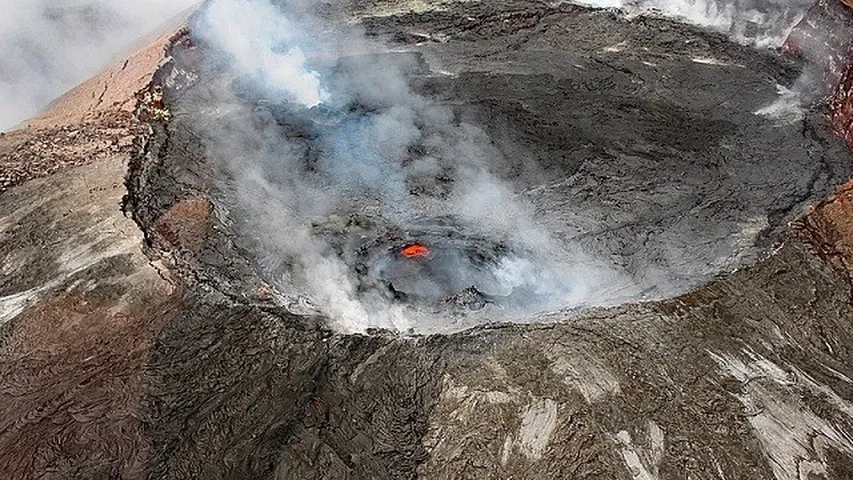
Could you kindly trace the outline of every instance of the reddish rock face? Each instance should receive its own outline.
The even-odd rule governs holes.
[[[213,205],[205,198],[194,197],[178,202],[158,219],[155,226],[155,230],[159,236],[158,241],[161,237],[168,245],[159,245],[167,249],[178,248],[194,252],[199,250],[211,225],[210,216],[213,210]]]
[[[800,57],[823,70],[822,74],[827,91],[826,102],[831,123],[836,133],[846,141],[849,146],[853,148],[853,76],[853,41],[853,10],[848,7],[851,3],[834,0],[819,0],[805,15],[786,40],[782,48],[793,55]]]
[[[833,85],[838,81],[845,72],[849,61],[848,49],[853,31],[853,12],[837,0],[819,0],[806,13],[802,19],[794,28],[783,45],[783,49],[794,56],[801,57],[811,63],[822,66],[826,71],[827,80],[834,80]]]
[[[819,0],[808,12],[787,38],[783,47],[788,53],[797,56],[822,69],[822,75],[827,89],[826,102],[829,117],[834,130],[853,150],[853,8],[853,0]],[[819,255],[844,274],[853,273],[853,182],[849,182],[837,188],[834,194],[814,208],[803,220],[808,243],[813,246]]]
[[[818,255],[830,264],[843,275],[853,275],[853,182],[849,182],[837,188],[834,195],[818,205],[803,219],[801,231],[806,234],[806,242],[810,244]]]

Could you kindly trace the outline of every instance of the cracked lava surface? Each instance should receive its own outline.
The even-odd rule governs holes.
[[[388,106],[363,98],[342,110],[305,113],[251,96],[191,29],[165,37],[70,94],[26,128],[0,137],[0,166],[14,172],[0,197],[0,379],[0,469],[4,478],[455,478],[752,479],[853,478],[853,351],[851,291],[850,155],[837,131],[843,122],[815,106],[793,117],[760,115],[805,69],[823,65],[733,43],[723,36],[668,20],[572,6],[509,1],[442,3],[440,8],[389,10],[389,1],[346,3],[329,21],[358,20],[369,36],[389,48],[317,60],[321,71],[345,80],[360,72],[352,64],[395,65],[413,95],[442,110],[400,153],[401,197],[426,215],[400,214],[369,195],[334,205],[321,222],[305,215],[307,239],[324,239],[317,261],[336,257],[359,305],[378,294],[383,308],[417,312],[403,333],[376,320],[357,332],[345,331],[327,305],[295,275],[292,244],[270,241],[295,229],[263,230],[295,203],[267,194],[269,217],[252,215],[231,159],[268,147],[270,139],[288,139],[302,179],[331,174],[326,132]],[[490,180],[528,207],[524,218],[549,233],[545,250],[493,222],[476,222],[449,206],[460,182],[460,148],[436,147],[430,139],[449,137],[486,155]],[[533,270],[569,280],[569,300],[513,310],[493,298],[505,283],[467,288],[470,279],[434,264],[450,251],[470,261],[471,273],[513,257],[530,260]],[[392,260],[427,264],[440,292],[425,304],[397,297],[426,288],[394,269]],[[217,128],[248,124],[265,135],[230,151],[209,148]],[[853,16],[841,3],[817,2],[806,20],[827,21],[841,39]],[[275,186],[287,180],[271,163],[256,169]],[[834,100],[844,105],[845,91],[833,90]],[[230,104],[211,103],[227,92]]]

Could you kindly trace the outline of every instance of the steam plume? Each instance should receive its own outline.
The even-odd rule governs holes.
[[[505,294],[523,286],[536,301],[526,308],[607,304],[639,293],[639,286],[622,270],[585,254],[574,241],[556,238],[537,218],[534,208],[492,169],[495,165],[515,165],[518,159],[506,158],[480,127],[462,120],[454,109],[419,94],[411,87],[409,78],[432,74],[416,55],[391,54],[355,29],[328,25],[302,5],[266,0],[213,0],[207,3],[191,29],[217,60],[219,79],[202,86],[207,120],[193,124],[204,136],[209,154],[228,170],[228,180],[218,187],[241,238],[247,239],[263,273],[285,297],[304,299],[331,318],[340,330],[357,331],[370,327],[438,331],[457,328],[446,315],[432,317],[390,301],[380,290],[364,290],[355,269],[358,246],[384,232],[409,229],[424,219],[453,218],[462,231],[475,232],[524,253],[498,260],[489,293]],[[741,13],[758,5],[748,2],[720,9],[677,10],[705,23],[737,34]],[[459,283],[467,280],[464,261],[459,259]],[[645,271],[645,280],[658,275],[665,282],[666,272]]]
[[[113,0],[109,1],[39,0],[4,0],[0,17],[0,103],[0,130],[9,128],[35,114],[53,99],[93,74],[131,46],[141,36],[199,0]]]
[[[538,296],[559,302],[582,301],[587,287],[582,280],[564,278],[539,260],[578,259],[579,253],[556,242],[533,219],[533,209],[489,169],[491,164],[507,162],[486,133],[472,124],[461,122],[450,108],[433,102],[411,90],[406,76],[423,69],[415,56],[370,53],[383,49],[356,31],[335,29],[316,18],[267,0],[212,0],[207,5],[191,29],[205,45],[220,53],[228,66],[229,87],[214,92],[221,113],[203,127],[209,151],[221,159],[230,171],[231,182],[223,188],[241,218],[242,230],[252,237],[261,266],[285,295],[304,296],[345,330],[361,330],[367,327],[441,329],[440,325],[424,326],[442,319],[429,319],[388,301],[379,291],[360,291],[349,251],[317,231],[338,230],[343,219],[385,228],[405,230],[420,218],[451,217],[462,223],[462,230],[481,232],[527,254],[523,258],[503,258],[497,265],[491,290],[503,295],[524,284]],[[306,122],[313,125],[307,142],[286,134],[285,129]],[[412,185],[425,185],[430,193],[445,188],[440,194],[411,195]],[[271,107],[263,113],[246,106],[245,98]],[[325,58],[335,57],[332,62],[317,61],[319,49]],[[441,184],[436,180],[441,174],[453,181]],[[365,235],[374,235],[377,228],[365,227]],[[283,122],[270,117],[277,114],[288,116]],[[467,275],[460,259],[459,277]],[[598,272],[590,277],[613,279]],[[297,28],[308,23],[312,29]]]
[[[762,47],[779,47],[806,10],[813,2],[809,0],[578,0],[576,3],[602,8],[620,8],[631,14],[639,14],[656,12],[697,25],[706,27],[725,33],[733,39],[742,43]]]

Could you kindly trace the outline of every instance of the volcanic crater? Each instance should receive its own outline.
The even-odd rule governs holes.
[[[658,16],[545,2],[348,0],[328,3],[251,0],[210,0],[188,23],[77,88],[25,126],[0,138],[0,478],[524,479],[853,479],[853,190],[849,152],[832,131],[853,145],[850,123],[853,11],[837,1],[817,0],[781,50],[738,44],[732,37]],[[221,47],[281,35],[302,46],[301,55],[276,42],[259,72],[244,68],[257,55],[225,56]],[[712,2],[726,13],[741,7],[769,9],[768,16],[791,20],[790,1]],[[294,29],[237,28],[247,19],[280,27],[282,7],[296,7]],[[268,79],[274,70],[312,87],[287,96]],[[206,7],[232,5],[219,30],[205,30]],[[240,34],[217,44],[215,32]],[[755,24],[749,34],[762,35],[771,27]],[[298,16],[309,3],[317,15]]]
[[[753,262],[777,248],[787,224],[852,173],[850,154],[832,134],[822,113],[809,105],[783,105],[782,88],[809,78],[799,61],[735,43],[719,34],[660,18],[625,19],[615,12],[560,5],[542,11],[535,30],[512,32],[460,30],[459,40],[393,44],[403,33],[446,30],[456,21],[449,11],[438,18],[402,17],[367,21],[368,34],[380,40],[361,47],[363,51],[332,59],[308,53],[308,64],[338,96],[310,108],[266,92],[252,76],[243,75],[206,39],[187,32],[169,53],[174,60],[160,73],[163,96],[172,118],[160,126],[149,152],[158,162],[133,180],[159,198],[132,210],[145,229],[160,209],[188,195],[201,195],[213,202],[217,235],[246,261],[250,290],[259,284],[292,313],[324,315],[341,328],[384,328],[412,333],[450,332],[497,321],[536,322],[546,317],[535,312],[574,310],[673,296]],[[192,267],[240,292],[246,283],[219,269],[220,257],[203,250],[192,255]],[[423,243],[433,254],[410,259],[395,253],[407,243]],[[476,308],[441,310],[461,294]],[[359,306],[359,321],[352,323],[340,302]],[[415,131],[380,132],[381,122],[406,126]],[[318,263],[327,265],[328,277],[308,280]],[[318,293],[318,283],[334,291]],[[607,34],[589,36],[590,28]]]

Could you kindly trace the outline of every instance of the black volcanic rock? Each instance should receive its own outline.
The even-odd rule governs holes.
[[[845,187],[802,217],[803,205],[819,200],[850,175],[849,157],[817,111],[782,121],[753,113],[775,99],[776,84],[791,85],[802,65],[671,21],[526,2],[451,3],[431,12],[388,14],[389,2],[355,2],[339,14],[363,18],[370,32],[398,39],[439,38],[443,41],[412,46],[438,74],[414,74],[412,82],[421,94],[455,106],[455,116],[480,126],[511,159],[529,158],[543,175],[526,175],[524,165],[502,164],[498,170],[547,211],[547,218],[596,253],[606,252],[641,279],[667,255],[663,245],[686,248],[673,267],[706,264],[698,286],[671,298],[582,311],[550,311],[513,324],[487,306],[489,324],[450,334],[404,336],[388,332],[341,333],[300,298],[286,298],[272,285],[224,193],[219,162],[194,134],[204,123],[205,53],[186,32],[171,39],[168,51],[136,58],[130,65],[156,72],[120,96],[137,106],[114,155],[14,186],[0,195],[0,468],[2,478],[229,478],[328,479],[470,478],[675,479],[852,478],[853,308],[851,301],[851,194]],[[41,159],[34,137],[59,146],[64,121],[77,126],[79,118],[53,116],[53,130],[24,130],[0,138],[0,150]],[[728,243],[740,221],[753,234],[739,244],[748,254],[733,261]],[[322,226],[329,232],[376,228],[370,221],[341,219]],[[93,145],[110,136],[94,128]],[[88,121],[106,120],[102,105]],[[565,215],[573,204],[587,217]],[[122,78],[103,76],[109,90]],[[671,243],[689,233],[689,246]],[[460,299],[479,303],[470,289]]]

